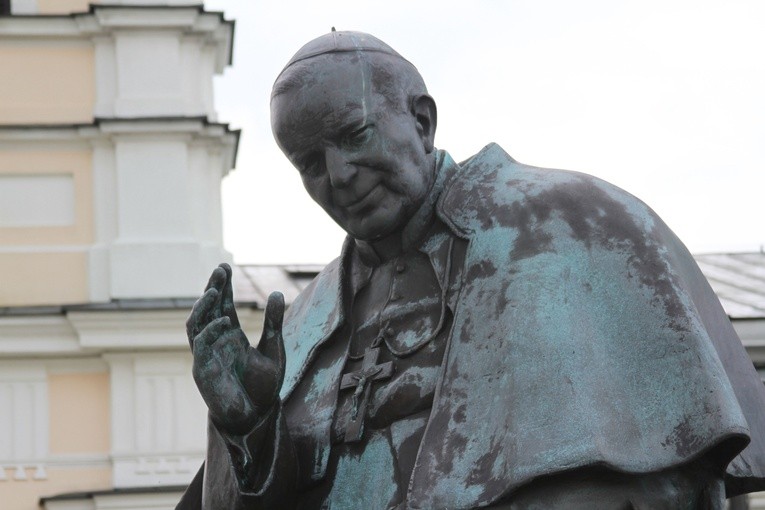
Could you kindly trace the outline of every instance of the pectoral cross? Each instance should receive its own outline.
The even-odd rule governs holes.
[[[372,382],[390,378],[393,373],[393,363],[389,361],[380,365],[376,365],[380,352],[379,346],[366,349],[360,371],[345,374],[342,379],[340,389],[343,390],[351,388],[355,388],[353,393],[351,415],[345,433],[345,442],[355,442],[360,440],[363,434],[363,424],[370,395]]]

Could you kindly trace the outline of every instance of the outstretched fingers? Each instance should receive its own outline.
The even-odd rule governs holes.
[[[234,304],[233,294],[232,273],[232,269],[230,265],[226,263],[223,263],[218,266],[225,272],[225,281],[222,288],[221,301],[221,315],[230,317],[233,327],[238,328],[240,325]]]
[[[226,297],[223,295],[227,292],[233,309],[232,292],[230,286],[231,267],[223,264],[214,269],[205,288],[204,294],[196,301],[186,322],[187,337],[193,351],[194,339],[208,324],[224,315],[228,316],[237,327],[239,323],[235,313],[224,313],[225,301]]]
[[[210,287],[205,292],[195,303],[189,316],[186,322],[186,327],[187,337],[193,350],[194,339],[199,333],[210,321],[211,314],[219,299],[219,293],[216,288]]]
[[[218,339],[222,338],[225,333],[231,329],[231,323],[229,317],[221,317],[209,323],[194,339],[192,349],[195,357],[201,355],[202,351],[213,345]]]
[[[221,264],[213,270],[206,286],[205,291],[211,288],[215,288],[220,292],[226,282],[227,274],[225,270],[222,266],[224,264]]]
[[[216,267],[213,271],[207,285],[206,292],[211,289],[214,289],[217,293],[216,298],[208,310],[208,314],[206,318],[207,322],[210,322],[221,317],[222,315],[222,308],[221,303],[223,291],[227,278],[225,270],[220,267]]]
[[[285,371],[286,358],[282,333],[283,318],[285,307],[283,294],[279,292],[273,292],[269,296],[265,312],[265,317],[263,331],[260,341],[257,347],[258,351],[275,363],[277,370],[278,383],[277,387],[281,387]]]

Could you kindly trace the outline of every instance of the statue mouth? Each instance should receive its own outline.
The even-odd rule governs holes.
[[[338,205],[350,213],[354,214],[362,210],[373,202],[372,198],[379,186],[376,185],[359,197],[354,197],[349,201],[345,203],[338,201]]]

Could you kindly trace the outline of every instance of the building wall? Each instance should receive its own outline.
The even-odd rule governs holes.
[[[111,470],[107,467],[82,467],[80,468],[49,468],[48,473],[48,479],[44,482],[32,481],[33,470],[28,470],[28,480],[17,481],[10,478],[13,474],[9,471],[5,471],[10,480],[0,482],[0,500],[5,510],[39,510],[38,502],[41,495],[109,489],[111,485]]]
[[[37,14],[63,14],[73,12],[83,12],[88,10],[90,3],[98,3],[98,0],[36,0]]]
[[[220,180],[233,165],[237,136],[222,125],[213,123],[212,77],[229,63],[232,26],[216,15],[174,2],[141,2],[117,1],[89,11],[69,2],[18,0],[13,2],[14,12],[52,14],[53,4],[60,13],[71,8],[81,13],[70,16],[27,16],[4,19],[0,27],[0,69],[4,69],[0,86],[0,277],[5,284],[0,290],[0,306],[56,305],[126,299],[196,296],[211,267],[232,257],[222,247],[220,204]],[[138,3],[174,6],[166,9],[141,7]]]
[[[80,303],[88,300],[88,259],[86,247],[93,241],[92,196],[92,157],[90,148],[63,148],[56,144],[2,143],[0,147],[0,280],[3,284],[0,294],[0,306]],[[66,38],[54,41],[17,36],[4,38],[0,51],[0,68],[4,71],[0,84],[0,124],[11,125],[92,123],[95,100],[95,53],[91,40]],[[69,2],[47,2],[62,9]],[[45,1],[37,4],[37,8],[46,8]]]
[[[234,164],[238,134],[215,121],[211,78],[229,64],[233,24],[182,0],[114,0],[97,9],[84,0],[11,0],[12,17],[0,19],[0,341],[0,508],[4,510],[37,510],[40,497],[72,492],[183,485],[192,478],[204,457],[206,410],[191,377],[191,357],[183,326],[189,310],[175,301],[198,295],[212,267],[231,256],[223,250],[220,211],[220,180]],[[173,508],[169,500],[178,498],[177,488],[161,495],[101,494],[82,508]]]
[[[3,71],[3,78],[0,82],[0,124],[59,123],[92,122],[95,100],[95,56],[93,44],[88,40],[58,40],[55,45],[45,41],[16,38],[5,38],[0,48],[0,67]]]
[[[107,364],[96,357],[80,358],[38,359],[26,358],[0,361],[0,416],[0,468],[0,507],[11,510],[35,510],[41,495],[82,490],[107,489],[112,486],[113,471],[108,459],[110,436],[110,384]]]
[[[110,380],[108,372],[99,372],[88,373],[81,372],[50,374],[48,378],[49,412],[50,421],[49,444],[51,454],[107,454],[110,449],[110,431],[111,427],[110,408]]]
[[[88,301],[88,259],[87,248],[93,240],[93,211],[91,150],[57,149],[38,144],[32,146],[17,144],[0,145],[0,281],[4,282],[0,290],[0,306],[21,306],[80,303]]]

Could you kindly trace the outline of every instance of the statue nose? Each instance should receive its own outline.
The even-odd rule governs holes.
[[[332,186],[336,188],[343,188],[347,186],[356,174],[356,167],[351,163],[349,163],[344,155],[340,150],[333,148],[328,148],[325,154],[325,161],[327,170]]]

